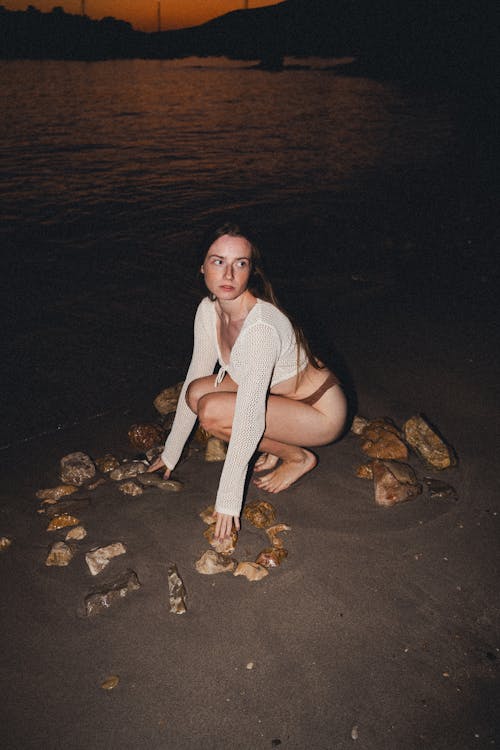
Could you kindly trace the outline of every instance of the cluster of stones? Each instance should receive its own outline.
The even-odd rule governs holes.
[[[440,435],[436,429],[421,415],[411,417],[405,422],[401,431],[388,417],[369,420],[359,416],[354,418],[351,431],[362,439],[361,450],[373,460],[358,467],[357,477],[373,480],[375,503],[380,506],[389,507],[415,497],[422,492],[422,487],[413,468],[407,463],[411,450],[429,469],[441,471],[456,465],[457,460],[455,452]],[[422,481],[427,485],[431,497],[446,497],[456,499],[455,489],[444,482],[425,476]]]
[[[167,431],[167,425],[176,409],[182,382],[162,391],[154,401],[155,408],[165,418],[163,424],[147,423],[133,424],[128,431],[128,437],[132,447],[143,454],[144,458],[121,461],[109,452],[95,459],[82,452],[75,452],[63,457],[60,462],[60,477],[62,484],[51,488],[39,490],[35,495],[42,502],[38,512],[51,517],[46,530],[51,533],[65,530],[64,539],[53,542],[45,562],[47,566],[63,567],[68,565],[78,552],[78,543],[87,537],[87,531],[75,514],[90,504],[88,498],[71,497],[80,490],[92,491],[111,482],[124,494],[134,497],[143,494],[144,490],[152,487],[168,492],[180,492],[184,484],[174,479],[164,479],[157,474],[147,472],[148,467],[162,451]],[[141,585],[135,571],[127,569],[104,586],[95,589],[86,596],[84,610],[86,616],[97,614]],[[106,546],[91,548],[84,556],[91,576],[97,576],[105,569],[113,558],[126,553],[126,547],[121,541]],[[171,611],[180,614],[186,611],[186,592],[174,562],[168,567],[167,576]],[[223,461],[226,455],[227,444],[198,428],[194,438],[205,447],[205,461]],[[0,550],[7,549],[12,540],[6,537],[0,540]]]
[[[235,576],[243,576],[252,581],[260,580],[269,574],[269,569],[279,566],[288,555],[279,534],[292,528],[284,523],[276,524],[276,509],[266,501],[255,501],[245,506],[242,517],[256,527],[265,530],[270,545],[261,551],[254,561],[245,561],[239,562],[230,556],[234,553],[238,540],[238,532],[233,528],[231,536],[221,540],[215,539],[215,514],[214,507],[210,506],[200,513],[200,517],[208,526],[204,534],[212,549],[206,550],[196,562],[195,567],[199,573],[207,575],[230,572]]]

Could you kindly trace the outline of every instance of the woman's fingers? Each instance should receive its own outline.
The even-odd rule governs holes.
[[[153,472],[158,470],[165,466],[161,458],[162,457],[159,457],[148,467],[147,472]],[[167,469],[167,471],[171,471],[169,470]]]
[[[217,513],[216,527],[214,536],[217,540],[226,538],[230,537],[232,529],[233,521],[235,526],[238,531],[240,527],[239,519],[240,518],[225,514]]]

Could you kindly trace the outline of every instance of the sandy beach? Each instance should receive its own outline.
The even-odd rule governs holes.
[[[344,748],[464,750],[497,746],[500,740],[498,715],[500,642],[498,583],[498,530],[500,503],[497,490],[498,396],[499,368],[494,286],[488,278],[451,277],[448,286],[422,274],[403,283],[400,269],[397,277],[376,284],[359,281],[359,293],[332,301],[327,282],[304,291],[302,307],[313,321],[323,321],[316,336],[339,357],[338,365],[353,384],[353,410],[366,417],[389,416],[399,425],[415,413],[424,412],[454,447],[460,459],[457,468],[432,473],[413,455],[410,460],[419,477],[434,476],[455,486],[458,500],[431,499],[427,493],[388,510],[374,505],[372,483],[356,478],[355,469],[363,460],[359,438],[349,432],[339,443],[318,449],[319,466],[296,486],[270,499],[277,508],[279,520],[293,527],[286,537],[289,559],[256,584],[231,575],[201,576],[193,564],[206,547],[199,512],[214,499],[221,464],[207,464],[198,450],[174,472],[186,484],[183,493],[167,495],[150,488],[141,497],[124,497],[111,483],[76,496],[91,498],[78,515],[89,533],[68,568],[45,567],[48,546],[64,532],[46,532],[47,516],[37,514],[36,490],[58,484],[59,458],[78,449],[97,457],[110,449],[123,458],[135,454],[126,437],[129,424],[154,418],[153,393],[143,392],[126,413],[104,416],[2,453],[1,533],[14,541],[0,556],[2,595],[2,746],[8,750],[36,748],[186,750],[256,750],[279,747],[289,750],[340,750]],[[96,585],[85,564],[85,551],[116,541],[124,542],[128,553],[113,560],[102,577],[130,568],[136,572],[142,587],[95,618],[79,616],[85,595]],[[167,566],[175,561],[188,591],[188,612],[180,616],[169,613]],[[251,559],[264,545],[263,533],[244,522],[236,557]],[[108,693],[99,686],[109,675],[119,675],[119,685]],[[263,495],[249,488],[248,501]]]

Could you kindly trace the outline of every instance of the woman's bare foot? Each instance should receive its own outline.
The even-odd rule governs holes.
[[[315,455],[306,449],[300,448],[294,456],[283,460],[279,467],[270,472],[264,476],[253,481],[259,488],[272,493],[277,493],[289,487],[302,476],[313,469],[317,463],[317,459]]]
[[[278,457],[272,454],[268,453],[263,453],[256,462],[254,466],[254,471],[258,472],[273,469],[279,461]]]

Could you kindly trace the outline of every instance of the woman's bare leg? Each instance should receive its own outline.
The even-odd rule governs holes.
[[[257,486],[270,492],[278,492],[288,487],[300,477],[315,467],[317,458],[306,448],[327,444],[338,437],[344,426],[346,415],[346,402],[344,394],[338,386],[334,386],[313,406],[282,396],[269,395],[266,412],[266,430],[257,450],[277,458],[268,474],[255,480]],[[227,441],[230,437],[234,414],[237,386],[230,378],[226,384],[227,375],[216,391],[214,384],[215,378],[204,378],[194,382],[187,395],[188,404],[198,415],[203,426],[212,434]],[[279,458],[283,462],[274,469]]]

